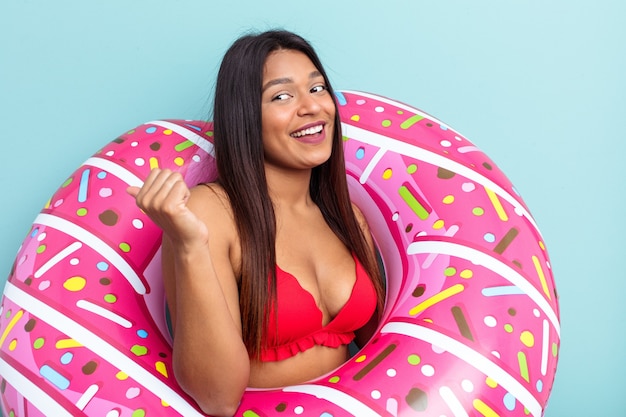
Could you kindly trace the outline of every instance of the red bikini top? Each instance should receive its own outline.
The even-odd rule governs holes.
[[[355,331],[366,324],[376,309],[377,297],[375,289],[369,277],[360,263],[353,254],[356,266],[356,280],[349,299],[339,312],[326,326],[322,326],[323,314],[316,304],[314,297],[302,287],[294,276],[276,266],[277,282],[277,308],[273,310],[269,318],[269,328],[262,342],[262,348],[260,357],[261,361],[277,361],[289,358],[316,345],[331,347],[335,348],[345,344],[349,344],[355,337]]]

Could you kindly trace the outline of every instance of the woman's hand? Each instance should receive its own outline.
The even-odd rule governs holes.
[[[175,245],[182,245],[182,247],[190,247],[196,245],[206,245],[208,241],[208,230],[206,226],[187,206],[190,195],[190,191],[180,173],[166,169],[162,170],[155,167],[150,173],[142,187],[131,186],[127,189],[128,193],[136,199],[136,204],[158,225]]]

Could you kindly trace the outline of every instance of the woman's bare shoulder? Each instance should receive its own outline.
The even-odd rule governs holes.
[[[191,188],[188,206],[207,226],[212,234],[219,233],[220,237],[224,238],[228,237],[232,238],[236,238],[236,226],[232,210],[227,193],[219,184],[213,183],[203,183]]]

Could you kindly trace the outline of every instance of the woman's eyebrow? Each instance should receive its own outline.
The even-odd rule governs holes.
[[[280,77],[282,78],[278,78],[268,81],[262,88],[262,92],[266,91],[269,87],[276,85],[285,84],[289,84],[294,82],[293,78],[287,77]],[[322,77],[321,71],[315,70],[309,74],[309,79],[313,79],[318,77]]]

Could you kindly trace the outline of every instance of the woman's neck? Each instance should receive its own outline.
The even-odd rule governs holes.
[[[313,203],[310,195],[309,188],[312,170],[282,170],[266,166],[265,172],[270,196],[275,207],[291,207],[291,208],[308,206]]]

